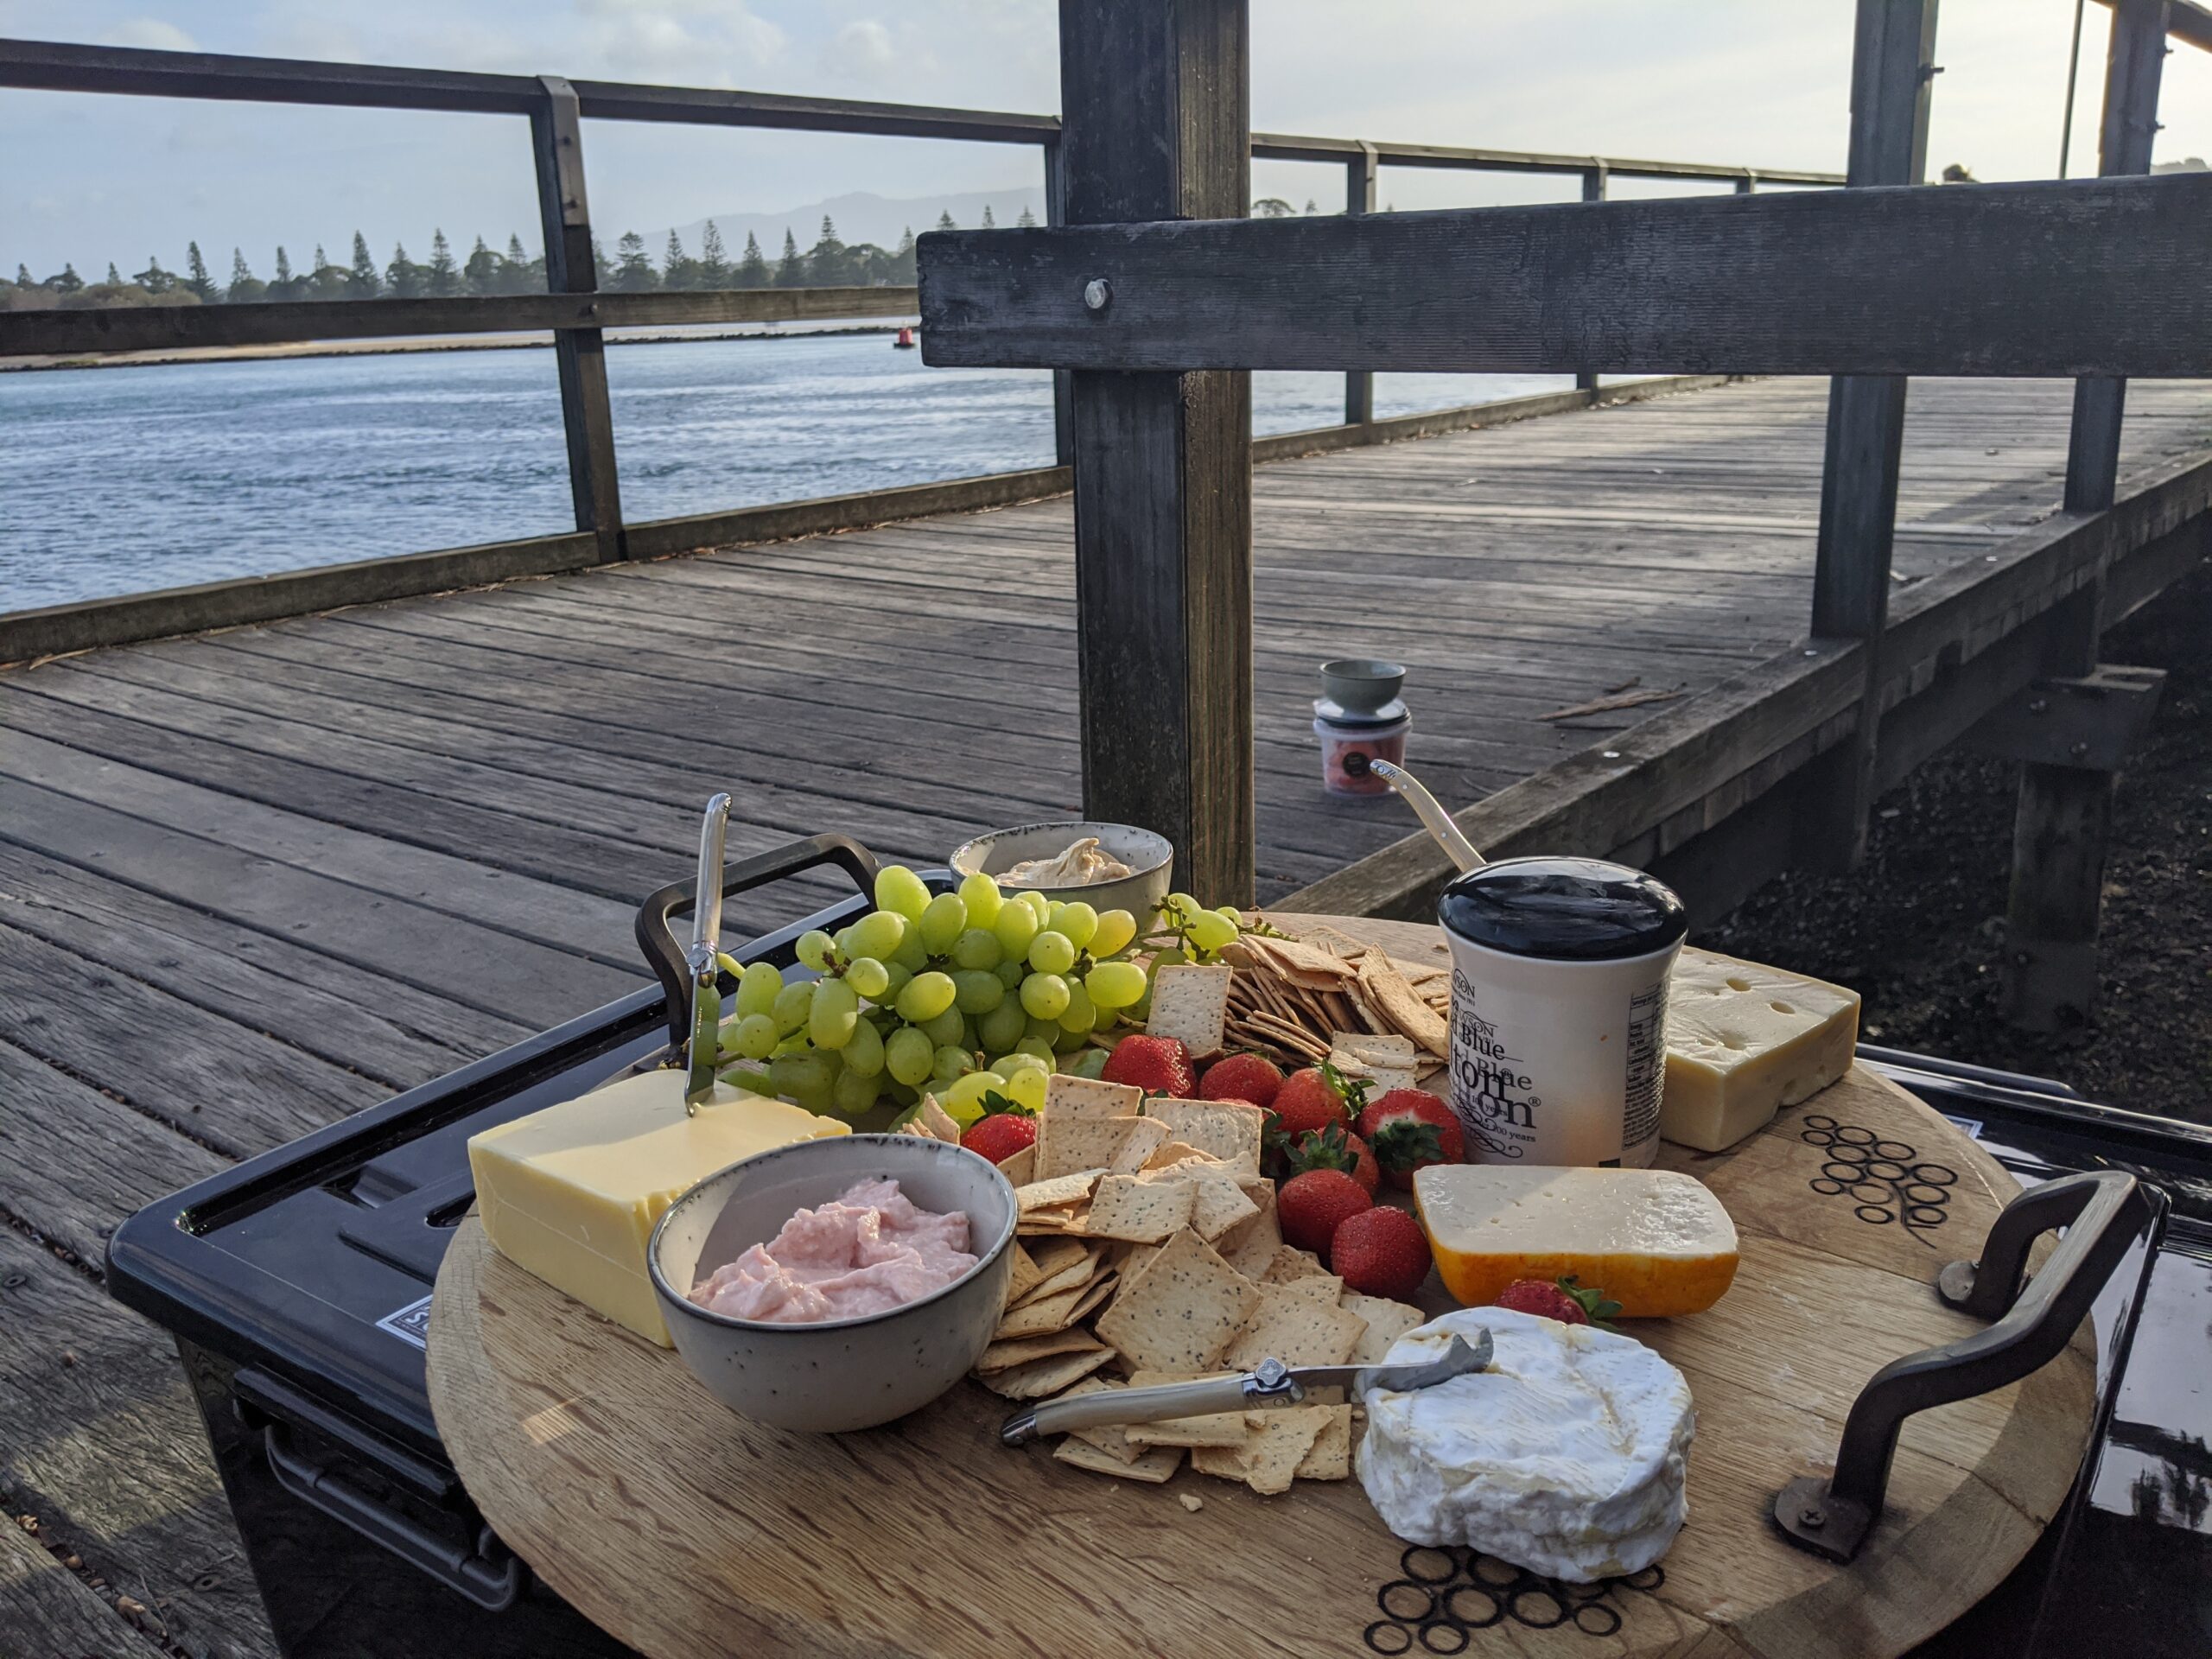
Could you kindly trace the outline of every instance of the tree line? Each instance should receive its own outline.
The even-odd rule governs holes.
[[[270,280],[263,280],[235,247],[228,282],[216,282],[196,241],[189,243],[181,269],[169,270],[155,256],[145,270],[125,277],[111,262],[103,280],[87,283],[72,264],[41,280],[20,263],[14,283],[0,277],[0,309],[498,296],[546,292],[544,258],[528,255],[518,236],[511,235],[504,252],[492,249],[480,234],[466,258],[457,258],[442,230],[434,232],[428,261],[417,262],[398,244],[391,260],[379,267],[361,232],[354,232],[349,261],[335,264],[318,245],[307,267],[296,270],[284,246],[277,246]],[[731,258],[715,220],[707,220],[696,257],[671,229],[657,264],[639,233],[626,232],[618,239],[612,259],[594,238],[595,285],[601,291],[647,291],[912,284],[915,280],[914,233],[908,228],[893,250],[840,240],[830,216],[824,215],[816,243],[803,251],[787,226],[779,257],[769,259],[750,232],[738,257]],[[958,228],[950,214],[944,213],[936,228]],[[1025,207],[1017,223],[1033,226],[1034,216]],[[995,227],[988,206],[982,214],[983,228]]]

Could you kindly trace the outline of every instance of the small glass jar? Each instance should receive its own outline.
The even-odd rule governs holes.
[[[1347,763],[1355,755],[1400,764],[1403,761],[1410,717],[1401,703],[1395,719],[1344,721],[1318,713],[1313,725],[1320,744],[1325,788],[1332,794],[1344,796],[1375,796],[1390,793],[1389,783],[1361,765],[1356,771],[1348,769]]]

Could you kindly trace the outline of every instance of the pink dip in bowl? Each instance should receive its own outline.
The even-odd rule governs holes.
[[[711,1312],[734,1318],[775,1323],[802,1324],[859,1318],[889,1311],[950,1285],[976,1266],[978,1258],[969,1251],[969,1222],[964,1213],[940,1214],[920,1209],[903,1195],[895,1179],[859,1182],[834,1201],[796,1212],[771,1242],[757,1244],[693,1287],[689,1300]]]

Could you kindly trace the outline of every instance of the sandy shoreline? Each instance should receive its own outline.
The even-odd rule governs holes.
[[[550,347],[554,336],[547,332],[309,341],[233,346],[181,347],[120,353],[50,355],[0,359],[0,373],[25,372],[264,359]],[[830,328],[703,327],[677,330],[631,329],[606,331],[609,345],[671,343],[695,340],[785,340],[829,336],[894,334],[900,324],[861,324]]]

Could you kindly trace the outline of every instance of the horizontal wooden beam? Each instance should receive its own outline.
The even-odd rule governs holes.
[[[2212,174],[2148,178],[1584,203],[1423,213],[927,233],[919,241],[924,359],[935,365],[1149,371],[1209,368],[1347,371],[2201,376],[2212,371]]]
[[[1453,814],[1471,842],[1492,858],[1540,852],[1611,855],[1649,865],[1719,828],[1855,732],[1865,685],[1864,647],[1857,641],[1808,640],[1698,696]],[[2058,518],[2000,546],[1993,565],[1979,559],[1944,570],[1900,595],[1883,647],[1881,787],[1962,733],[2037,671],[2035,652],[2015,648],[2051,609],[2102,569],[2140,601],[2152,581],[2175,581],[2212,550],[2202,533],[2182,534],[2212,513],[2212,460],[2192,458],[2159,469],[2107,512]],[[1281,901],[1281,909],[1427,918],[1453,868],[1427,833],[1414,833]],[[1974,671],[1986,653],[1997,674]]]
[[[2169,10],[2167,30],[2169,37],[2202,49],[2212,51],[2212,10],[2190,0],[2168,0]],[[2100,0],[2100,3],[2112,7],[2116,0]]]
[[[634,293],[534,294],[481,297],[194,305],[0,312],[0,358],[219,347],[340,340],[915,315],[919,303],[915,288],[887,286]]]
[[[1750,180],[1761,183],[1832,186],[1843,183],[1841,174],[1803,169],[1779,168],[1402,143],[1377,143],[1371,146],[1380,163],[1387,166],[1518,173],[1580,175],[1599,168],[1624,176],[1730,183]],[[1361,140],[1255,132],[1251,151],[1255,159],[1344,163],[1361,158],[1368,148]]]

